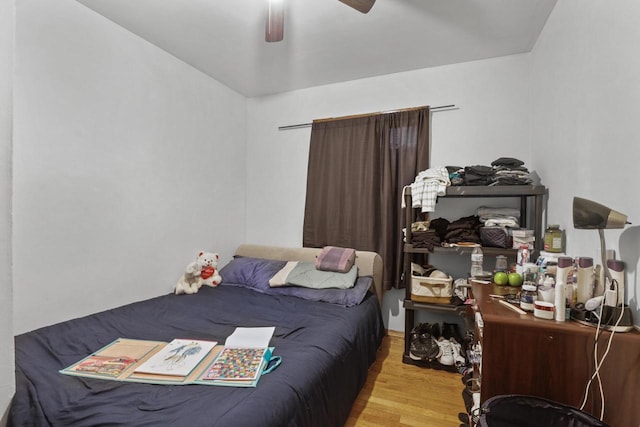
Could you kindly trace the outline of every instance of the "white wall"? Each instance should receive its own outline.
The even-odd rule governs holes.
[[[248,100],[247,138],[249,182],[260,184],[248,187],[247,208],[247,240],[263,243],[301,245],[308,146],[310,128],[278,132],[277,126],[306,123],[316,119],[429,104],[433,106],[455,103],[460,110],[432,114],[432,166],[452,164],[485,164],[502,155],[518,157],[540,176],[550,192],[547,217],[549,223],[559,223],[567,232],[567,252],[574,256],[590,256],[600,260],[598,236],[595,231],[573,230],[570,205],[574,195],[592,199],[627,214],[631,222],[640,223],[640,198],[636,197],[640,180],[636,167],[640,151],[637,141],[637,119],[640,115],[640,57],[634,53],[639,36],[640,3],[631,0],[615,2],[564,0],[556,5],[533,53],[429,69],[314,88]],[[634,225],[623,230],[606,231],[608,244],[627,265],[627,302],[633,307],[635,323],[640,323],[638,271],[640,247],[640,226]],[[385,320],[390,329],[403,330],[402,291],[387,293],[384,303]]]
[[[487,164],[501,156],[513,156],[521,159],[531,166],[531,128],[530,55],[517,55],[506,57],[409,72],[319,87],[248,100],[247,117],[247,163],[248,167],[247,210],[247,240],[258,243],[290,245],[301,245],[306,185],[306,171],[310,128],[278,131],[278,126],[307,123],[315,119],[425,105],[437,106],[455,104],[459,110],[432,113],[432,145],[431,166]],[[402,292],[387,292],[384,303],[384,317],[389,329],[404,330],[404,313],[401,307]]]
[[[245,98],[76,2],[68,0],[25,0],[17,2],[14,140],[14,295],[15,333],[169,292],[187,265],[201,248],[220,252],[225,262],[244,238],[245,134]]]
[[[2,344],[0,354],[0,419],[0,425],[4,424],[4,412],[7,407],[14,392],[14,352],[12,322],[12,273],[11,224],[11,198],[12,190],[11,167],[12,135],[12,91],[14,48],[14,9],[13,0],[0,0],[0,174],[0,340]]]
[[[624,230],[607,230],[605,234],[609,248],[615,249],[619,259],[625,261],[627,269],[627,301],[634,310],[634,322],[640,324],[639,298],[640,286],[638,275],[640,251],[640,208],[638,162],[640,155],[638,120],[640,116],[640,57],[637,53],[637,43],[640,38],[640,3],[633,0],[606,2],[595,0],[562,0],[557,3],[532,53],[533,119],[532,138],[535,148],[532,154],[533,160],[550,189],[548,214],[550,223],[560,223],[567,232],[567,251],[574,256],[590,256],[600,261],[598,232],[572,229],[572,196],[580,196],[606,205],[627,215],[633,224]]]

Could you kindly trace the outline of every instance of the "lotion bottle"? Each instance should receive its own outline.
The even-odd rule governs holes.
[[[556,282],[562,280],[562,283],[566,285],[569,278],[570,272],[573,267],[573,258],[564,256],[558,258],[556,273]]]
[[[593,297],[594,276],[593,259],[589,257],[580,257],[578,260],[577,283],[577,303],[584,303]]]

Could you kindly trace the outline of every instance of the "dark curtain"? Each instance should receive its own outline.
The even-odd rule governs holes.
[[[413,181],[417,173],[429,167],[429,107],[332,120],[313,121],[309,157],[306,201],[303,234],[303,246],[308,247],[338,246],[378,252],[382,257],[384,264],[384,290],[400,286],[402,273],[403,215],[401,208],[402,188]]]

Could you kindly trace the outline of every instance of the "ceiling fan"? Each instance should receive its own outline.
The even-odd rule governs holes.
[[[284,0],[268,0],[268,6],[265,36],[266,42],[277,42],[283,40],[284,20]],[[375,3],[375,0],[338,0],[341,2],[364,14],[368,13]]]

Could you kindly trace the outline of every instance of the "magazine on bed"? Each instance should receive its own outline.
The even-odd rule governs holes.
[[[214,341],[183,339],[175,339],[169,343],[165,342],[119,338],[101,349],[59,372],[68,375],[121,381],[176,385],[197,384],[242,387],[255,387],[261,375],[273,371],[281,362],[280,356],[272,357],[273,347],[261,347],[268,333],[267,346],[275,328],[237,328],[240,334],[230,336],[225,343],[230,342],[232,347],[220,346]],[[240,336],[240,345],[247,345],[247,339],[255,339],[249,347],[233,347]],[[245,352],[243,358],[236,351]],[[218,360],[220,354],[225,355]]]

